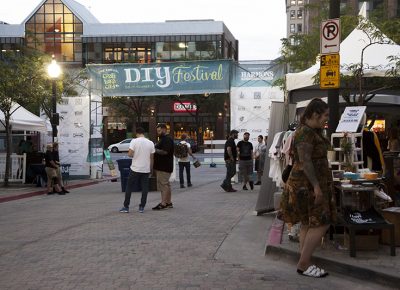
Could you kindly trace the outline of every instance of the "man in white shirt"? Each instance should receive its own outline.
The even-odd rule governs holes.
[[[187,136],[184,132],[181,136],[181,140],[180,143],[187,146],[187,156],[178,158],[179,172],[180,188],[185,188],[184,183],[184,176],[183,172],[185,168],[186,171],[187,181],[187,186],[190,187],[192,186],[191,179],[190,167],[190,163],[189,156],[194,157],[192,153],[191,147],[190,143],[186,141],[187,137]]]
[[[132,162],[126,188],[125,194],[125,198],[123,206],[120,211],[122,213],[128,213],[132,191],[140,185],[142,190],[141,202],[139,205],[139,212],[143,214],[147,200],[147,196],[149,188],[149,175],[152,171],[155,149],[154,143],[148,139],[144,135],[145,130],[139,126],[136,130],[136,138],[132,140],[129,147],[128,156],[132,158]]]
[[[260,135],[258,137],[258,144],[256,145],[254,153],[255,157],[255,170],[257,173],[257,181],[254,185],[261,185],[261,180],[263,173],[264,166],[266,154],[266,145],[264,144],[263,137],[264,136]]]

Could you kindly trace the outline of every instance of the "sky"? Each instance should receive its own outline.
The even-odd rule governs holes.
[[[223,22],[239,42],[239,60],[271,60],[279,57],[281,44],[280,39],[286,37],[286,13],[285,1],[281,0],[203,0],[199,1],[187,0],[155,0],[147,1],[125,0],[74,0],[87,7],[101,23],[132,23],[163,22],[167,20],[210,19]],[[12,24],[19,24],[43,1],[39,0],[0,0],[1,5],[0,14],[0,20]]]

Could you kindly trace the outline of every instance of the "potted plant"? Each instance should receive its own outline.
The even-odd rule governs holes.
[[[345,132],[343,137],[341,138],[340,142],[340,146],[343,152],[344,160],[344,164],[343,168],[347,171],[354,172],[356,172],[356,168],[353,162],[353,157],[354,145],[352,141],[351,137],[349,133]]]

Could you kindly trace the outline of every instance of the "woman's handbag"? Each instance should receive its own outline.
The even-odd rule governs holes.
[[[193,165],[196,169],[197,168],[201,166],[201,163],[196,159],[194,159],[193,161]]]
[[[294,165],[291,165],[287,164],[282,173],[282,180],[285,184],[286,183],[288,179],[293,166]]]

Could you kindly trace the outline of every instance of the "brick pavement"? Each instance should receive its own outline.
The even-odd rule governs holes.
[[[42,195],[0,204],[0,289],[268,289],[277,287],[281,289],[334,289],[339,287],[353,289],[378,289],[376,285],[344,276],[333,274],[328,278],[320,280],[301,277],[295,273],[293,265],[264,256],[262,236],[266,237],[269,218],[251,216],[257,197],[257,191],[223,193],[219,186],[225,169],[204,169],[200,171],[193,170],[193,189],[178,189],[175,182],[173,200],[175,208],[158,212],[150,210],[160,199],[159,192],[150,192],[148,200],[148,205],[144,214],[136,212],[139,196],[136,192],[133,196],[133,206],[129,214],[118,213],[123,201],[119,183],[105,182],[75,189],[67,196],[52,196]],[[238,235],[242,249],[237,248]],[[257,219],[256,229],[251,219]]]

